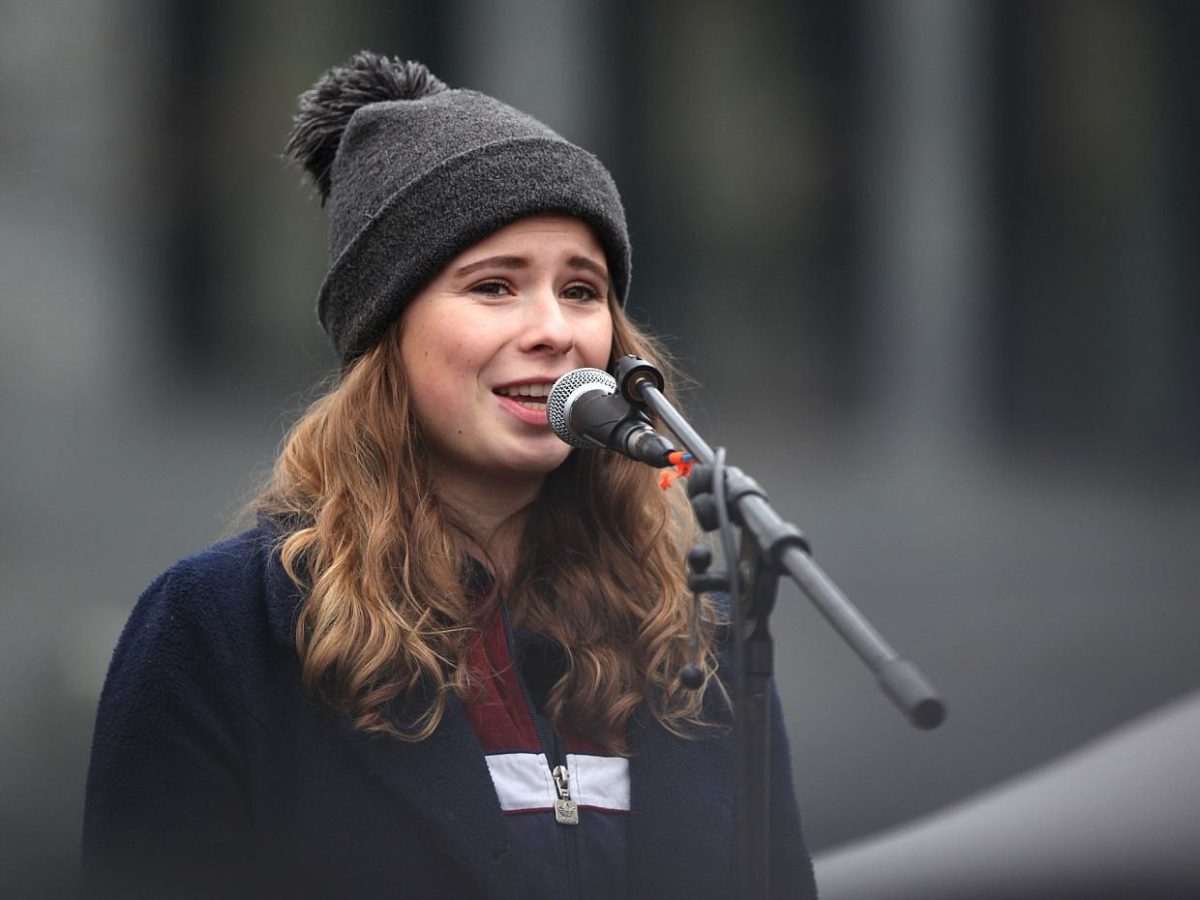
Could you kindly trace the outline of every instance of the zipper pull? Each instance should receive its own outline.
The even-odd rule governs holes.
[[[571,798],[569,788],[569,772],[565,765],[558,765],[552,771],[552,775],[557,791],[558,797],[555,802],[555,817],[557,822],[564,825],[579,825],[579,816],[577,803]]]

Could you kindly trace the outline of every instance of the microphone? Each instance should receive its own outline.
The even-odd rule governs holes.
[[[579,368],[566,373],[554,383],[547,400],[548,419],[555,433],[565,442],[576,447],[591,449],[610,449],[660,469],[670,465],[668,455],[676,450],[664,437],[656,432],[647,416],[618,393],[615,379],[606,372],[593,368]]]

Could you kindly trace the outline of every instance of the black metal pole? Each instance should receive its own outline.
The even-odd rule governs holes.
[[[763,551],[788,573],[838,633],[873,672],[880,687],[916,727],[930,729],[937,727],[945,719],[945,704],[914,664],[900,657],[807,553],[807,545],[798,529],[781,519],[770,505],[762,489],[740,470],[730,469],[729,491],[731,504],[737,511],[739,523],[754,535]],[[644,380],[631,386],[635,399],[647,405],[701,464],[711,464],[714,452],[651,381]]]
[[[744,536],[742,557],[750,557],[751,573],[739,602],[743,622],[743,638],[738,648],[739,660],[735,676],[735,723],[737,774],[735,836],[737,850],[736,887],[738,900],[767,900],[770,895],[770,801],[771,797],[770,766],[770,683],[774,673],[774,645],[769,629],[769,616],[774,606],[780,571]]]

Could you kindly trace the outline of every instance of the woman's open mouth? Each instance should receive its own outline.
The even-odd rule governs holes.
[[[549,383],[531,383],[493,389],[494,393],[511,401],[524,408],[537,411],[545,412],[546,408],[547,398],[553,385]]]

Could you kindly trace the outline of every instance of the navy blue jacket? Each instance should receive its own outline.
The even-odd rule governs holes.
[[[84,882],[94,895],[167,897],[230,896],[521,898],[528,893],[478,740],[460,703],[451,695],[441,724],[430,738],[414,744],[355,731],[350,724],[315,707],[302,689],[292,630],[300,595],[269,550],[267,533],[257,528],[184,560],[159,577],[139,600],[116,648],[100,703],[88,780],[84,830]],[[648,715],[636,715],[629,725],[631,810],[627,820],[629,896],[657,900],[731,897],[734,792],[732,733],[710,728],[695,739],[675,738]],[[772,744],[773,896],[795,898],[815,897],[811,863],[802,835],[777,699]],[[417,696],[394,702],[389,713],[401,724],[415,720],[428,700]]]

